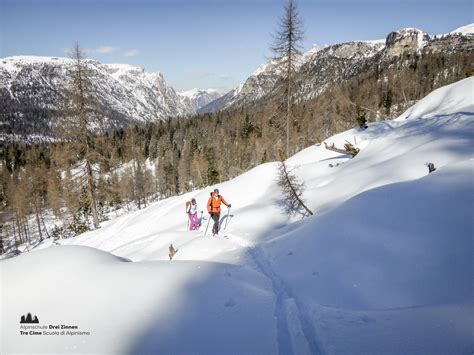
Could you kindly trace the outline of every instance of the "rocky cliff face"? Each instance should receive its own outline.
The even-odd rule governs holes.
[[[392,32],[387,36],[385,44],[385,51],[387,56],[392,57],[399,56],[406,52],[422,51],[425,46],[429,43],[430,39],[428,34],[417,29],[411,28],[410,28]]]

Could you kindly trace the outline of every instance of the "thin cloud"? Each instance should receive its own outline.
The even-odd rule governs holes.
[[[133,50],[129,50],[124,53],[124,56],[127,57],[132,57],[137,56],[140,52],[136,49],[131,49]]]
[[[96,48],[95,52],[102,54],[110,54],[116,51],[117,49],[117,48],[109,46],[103,46]]]

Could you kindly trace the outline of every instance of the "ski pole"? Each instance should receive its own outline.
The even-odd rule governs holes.
[[[190,220],[189,213],[187,213],[187,218],[188,216],[187,221],[187,225],[186,230],[189,230],[189,224]]]
[[[207,234],[208,229],[210,220],[212,219],[210,218],[209,217],[206,229],[204,236],[208,235]]]
[[[230,208],[229,206],[226,218],[226,222],[224,227],[224,231],[226,229],[228,222],[230,210]]]

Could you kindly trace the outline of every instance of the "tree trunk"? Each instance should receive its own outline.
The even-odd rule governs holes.
[[[405,104],[405,108],[409,107],[408,106],[408,101],[405,94],[405,91],[402,85],[400,86],[401,90]]]
[[[88,187],[88,192],[90,204],[91,209],[93,218],[93,224],[95,229],[99,228],[99,223],[97,211],[96,207],[96,203],[94,191],[94,184],[93,177],[92,168],[89,162],[87,160],[86,162],[87,179]]]
[[[35,197],[35,212],[37,225],[40,239],[41,242],[43,239],[41,228],[40,218],[39,215],[39,211],[37,199]]]
[[[287,109],[286,130],[286,156],[290,158],[290,126],[291,104],[291,77],[290,79],[291,71],[291,66],[290,68],[291,62],[291,53],[290,55],[289,62],[288,67],[289,65],[288,72],[287,76],[288,74],[287,101]]]
[[[14,238],[15,245],[16,247],[19,243],[18,240],[22,238],[19,235],[17,239],[17,231],[15,227],[15,221],[12,222],[12,223]]]
[[[25,235],[25,242],[28,241],[28,243],[32,243],[31,242],[29,233],[28,222],[27,218],[23,217],[25,218],[22,218],[21,223],[22,223]]]
[[[356,147],[355,150],[348,150],[342,149],[335,147],[334,143],[330,146],[328,146],[326,142],[324,142],[325,148],[332,151],[347,155],[351,155],[353,158],[359,151]]]
[[[42,211],[40,211],[40,216],[45,232],[47,236],[47,238],[51,238],[51,235],[50,235],[46,226],[45,223]]]
[[[20,238],[20,243],[25,243],[27,240],[26,230],[24,228],[24,224],[23,226],[22,220],[21,218],[17,216],[16,218],[17,220],[17,225],[18,231]]]

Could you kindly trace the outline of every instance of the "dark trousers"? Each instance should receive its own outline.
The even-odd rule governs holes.
[[[220,212],[215,212],[212,214],[212,218],[214,222],[213,228],[212,230],[213,234],[218,234],[219,230],[219,224],[220,216]]]

